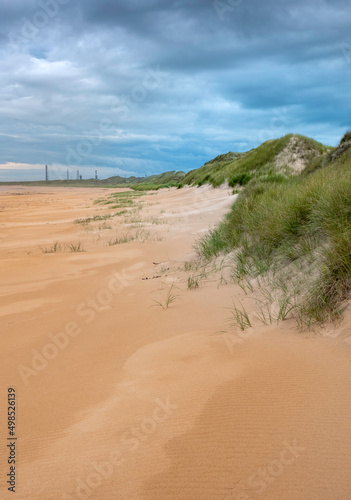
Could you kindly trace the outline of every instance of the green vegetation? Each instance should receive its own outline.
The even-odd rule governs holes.
[[[82,242],[78,242],[77,244],[69,243],[67,246],[67,247],[69,251],[74,253],[79,252],[83,252],[85,251],[83,247]]]
[[[212,184],[215,188],[225,182],[237,161],[239,159],[245,155],[244,153],[234,153],[230,152],[226,154],[217,156],[216,158],[206,163],[200,168],[193,170],[186,174],[181,183],[184,184],[196,185],[200,186],[207,183]]]
[[[195,276],[188,276],[187,283],[188,290],[189,289],[195,289],[199,288],[199,279],[198,277],[194,275]]]
[[[171,285],[171,286],[168,290],[163,300],[158,301],[154,299],[155,304],[163,309],[168,309],[172,303],[176,300],[179,295],[174,292],[174,285]]]
[[[109,209],[129,208],[133,207],[137,207],[138,205],[135,199],[143,195],[145,193],[137,193],[133,191],[129,190],[127,191],[113,192],[104,198],[100,198],[94,201],[94,204],[99,204],[108,205]],[[127,211],[118,212],[114,215],[119,215]]]
[[[40,247],[41,252],[46,254],[49,253],[58,253],[64,251],[64,245],[63,245],[57,241],[50,247]]]
[[[130,186],[133,190],[137,191],[141,191],[156,190],[173,187],[178,187],[182,181],[186,173],[179,171],[180,172],[172,171],[161,174],[150,176],[144,179],[140,182],[135,182]]]
[[[243,305],[241,303],[241,309],[239,308],[233,303],[233,307],[231,310],[232,316],[233,314],[234,324],[239,326],[240,330],[244,331],[247,328],[251,327],[252,325],[248,314]]]
[[[311,139],[297,135],[290,134],[279,139],[267,141],[257,148],[245,153],[229,153],[225,155],[221,155],[207,163],[203,167],[190,171],[183,179],[181,183],[201,186],[206,183],[216,187],[227,181],[231,187],[247,185],[253,179],[259,179],[263,182],[284,182],[294,175],[297,175],[293,168],[291,168],[291,158],[295,155],[306,167],[317,158],[324,158],[331,149]]]
[[[137,238],[133,235],[127,234],[126,235],[122,235],[108,241],[108,245],[111,246],[128,243],[135,240]]]
[[[96,215],[92,217],[82,218],[77,219],[73,222],[76,224],[80,224],[86,226],[92,222],[105,221],[114,217],[121,216],[130,213],[130,207],[138,211],[141,207],[133,200],[143,195],[143,193],[136,193],[133,191],[123,191],[121,192],[115,192],[108,195],[107,197],[98,199],[94,201],[94,204],[105,205],[110,209],[124,209],[111,214]]]
[[[286,179],[283,183],[272,179],[253,178],[242,191],[222,223],[198,242],[198,253],[206,259],[210,259],[221,254],[232,252],[235,256],[234,273],[238,282],[247,277],[257,277],[267,300],[262,302],[265,308],[270,302],[267,297],[267,291],[275,289],[280,291],[274,298],[280,303],[275,319],[280,320],[293,315],[300,325],[308,326],[340,318],[342,302],[350,295],[351,283],[351,133],[347,134],[340,143],[341,153],[335,156],[335,150],[321,146],[318,151],[324,157],[318,168]]]
[[[181,171],[170,171],[145,177],[131,177],[125,178],[117,176],[100,181],[100,187],[128,187],[136,191],[158,190],[158,189],[177,186],[182,180],[185,175],[185,173]]]
[[[93,217],[76,219],[74,222],[76,224],[80,224],[85,225],[90,223],[91,222],[99,221],[103,221],[111,218],[112,216],[111,214],[107,214],[101,216],[97,215]]]
[[[132,233],[128,233],[116,236],[116,237],[108,241],[108,245],[111,246],[128,243],[132,241],[137,241],[143,243],[147,241],[151,241],[153,242],[157,241],[161,241],[162,238],[156,233],[152,234],[151,232],[147,230],[142,227],[138,227],[136,231]]]
[[[83,242],[62,244],[62,243],[56,241],[51,247],[40,247],[41,252],[47,254],[51,253],[55,253],[66,252],[66,251],[75,253],[78,252],[83,252],[85,251],[83,247],[82,243]]]

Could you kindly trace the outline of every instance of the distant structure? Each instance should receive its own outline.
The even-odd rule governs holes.
[[[48,167],[49,166],[45,165],[45,180],[48,181]]]
[[[67,169],[67,180],[69,180],[69,169]]]
[[[79,180],[82,180],[82,175],[80,175],[79,178]]]
[[[95,178],[97,181],[98,177],[98,171],[99,170],[95,169]]]
[[[77,170],[77,180],[80,180],[80,177],[79,170]]]

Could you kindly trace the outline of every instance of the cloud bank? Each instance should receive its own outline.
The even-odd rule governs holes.
[[[73,178],[78,167],[84,177],[92,177],[97,167],[100,177],[131,174],[144,175],[170,170],[190,170],[219,154],[229,151],[245,151],[268,139],[292,132],[305,134],[333,146],[350,124],[349,82],[351,73],[351,41],[346,0],[289,1],[285,0],[225,0],[221,1],[179,0],[174,1],[156,0],[40,0],[2,0],[0,7],[0,74],[2,85],[0,100],[0,180],[43,179],[43,172],[37,166],[48,164],[57,177],[65,178],[67,167]]]

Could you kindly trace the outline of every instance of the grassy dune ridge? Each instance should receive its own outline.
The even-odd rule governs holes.
[[[215,187],[222,185],[226,180],[231,187],[243,186],[247,184],[253,179],[261,178],[264,179],[285,180],[295,173],[289,164],[289,160],[295,155],[305,166],[309,165],[317,159],[322,159],[330,150],[330,148],[304,136],[289,134],[279,139],[267,141],[257,148],[245,153],[230,153],[219,156],[199,169],[193,170],[186,174],[182,181],[183,184],[201,185],[207,183]],[[288,147],[289,153],[284,156],[283,153]]]
[[[259,276],[270,274],[275,281],[284,279],[287,286],[282,291],[282,295],[290,295],[298,280],[299,286],[293,298],[294,315],[304,324],[322,323],[337,319],[341,313],[341,304],[349,296],[351,285],[351,142],[346,134],[337,149],[327,153],[320,147],[320,155],[313,158],[305,170],[300,175],[278,179],[273,176],[262,179],[257,178],[250,181],[241,193],[222,223],[199,241],[198,250],[201,256],[210,259],[223,253],[235,252],[236,266],[240,266],[240,276]],[[276,144],[276,150],[280,149],[280,144]]]

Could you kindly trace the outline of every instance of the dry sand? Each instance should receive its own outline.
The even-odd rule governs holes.
[[[244,295],[239,286],[219,284],[218,276],[209,274],[197,290],[188,290],[184,262],[194,257],[192,246],[197,237],[220,220],[233,201],[227,189],[192,188],[164,190],[138,198],[141,208],[133,214],[87,224],[75,224],[73,220],[113,212],[108,205],[94,204],[93,200],[109,195],[110,189],[17,188],[0,188],[0,239],[1,403],[0,437],[1,441],[0,497],[22,500],[94,499],[99,500],[135,499],[344,500],[351,499],[351,346],[348,338],[351,322],[348,311],[340,329],[313,335],[299,333],[291,320],[271,327],[257,325],[242,336],[228,321],[233,298]],[[7,387],[16,386],[17,396],[16,494],[7,491]],[[40,248],[50,248],[56,240],[63,244],[82,242],[85,252],[43,253]],[[138,240],[109,247],[108,240],[127,233],[136,235]],[[165,310],[155,302],[164,304],[168,295],[176,297]]]

